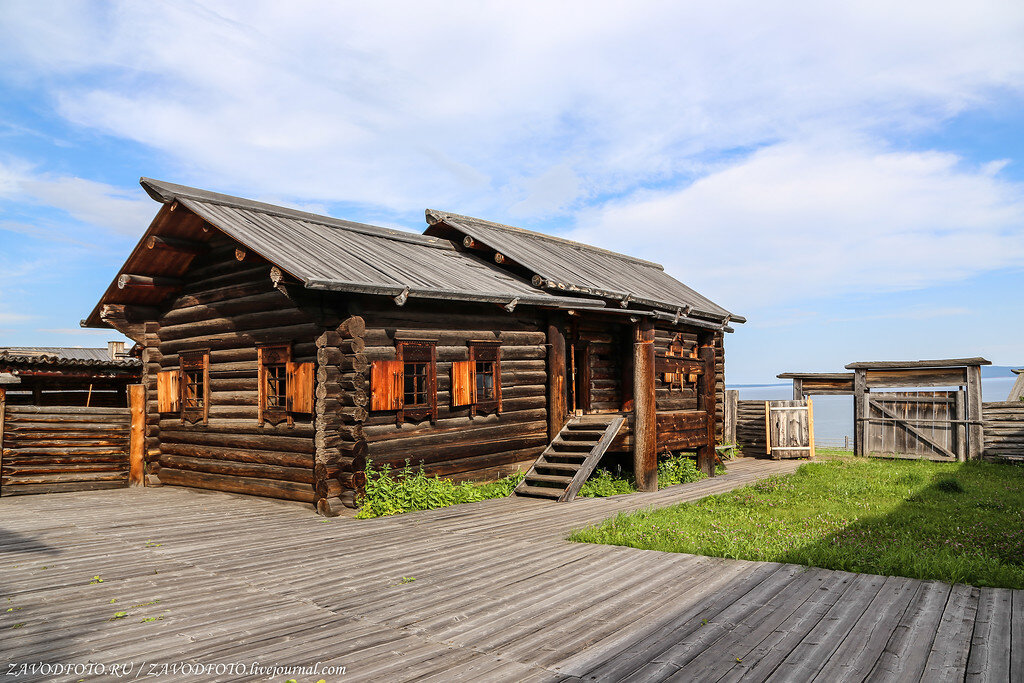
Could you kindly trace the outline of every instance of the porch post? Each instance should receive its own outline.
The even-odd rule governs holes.
[[[697,460],[698,468],[709,477],[715,476],[715,435],[716,413],[715,380],[715,347],[705,345],[700,348],[699,357],[703,364],[703,372],[700,376],[698,396],[698,409],[704,411],[706,428],[702,446],[697,448]]]
[[[656,491],[658,486],[657,477],[656,399],[655,388],[654,325],[650,319],[644,318],[634,326],[633,372],[634,408],[633,443],[634,467],[637,489],[641,491]]]

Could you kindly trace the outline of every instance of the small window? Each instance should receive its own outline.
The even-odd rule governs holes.
[[[374,361],[371,370],[371,410],[378,411],[395,410],[397,424],[407,420],[418,421],[429,417],[432,422],[436,420],[437,406],[436,348],[433,341],[399,341],[396,350],[396,361]]]
[[[314,363],[296,363],[291,360],[291,346],[280,345],[266,345],[257,347],[259,371],[259,421],[261,425],[267,422],[275,425],[286,421],[289,425],[293,424],[295,413],[312,413]]]
[[[501,402],[500,344],[496,342],[469,342],[469,360],[452,362],[452,407],[471,406],[471,416],[479,413],[500,412]]]
[[[180,366],[178,382],[180,394],[180,409],[182,420],[194,423],[202,421],[206,423],[208,419],[209,403],[209,351],[189,351],[180,353]]]

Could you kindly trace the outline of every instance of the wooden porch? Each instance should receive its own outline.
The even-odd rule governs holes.
[[[299,504],[172,487],[71,493],[0,500],[0,589],[4,643],[2,662],[203,663],[258,662],[262,665],[334,665],[347,667],[343,680],[658,680],[676,676],[686,680],[1020,680],[1024,674],[1024,591],[982,589],[915,580],[564,542],[568,530],[626,510],[690,500],[743,485],[763,476],[794,471],[799,462],[739,460],[722,476],[653,493],[577,501],[572,505],[522,498],[504,499],[378,520],[320,519]],[[232,680],[232,676],[167,675],[167,680]]]

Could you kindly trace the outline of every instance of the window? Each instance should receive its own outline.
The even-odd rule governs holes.
[[[258,360],[259,413],[258,418],[261,425],[267,422],[275,425],[286,421],[290,425],[294,424],[294,415],[300,413],[313,413],[314,364],[310,362],[304,363],[293,362],[291,358],[291,346],[286,344],[257,346]]]
[[[452,362],[452,407],[470,406],[470,415],[493,412],[500,413],[501,403],[500,343],[496,342],[469,342],[469,360]]]
[[[418,421],[429,417],[432,422],[436,420],[437,409],[436,346],[434,341],[401,341],[397,344],[395,360],[374,361],[371,370],[371,411],[396,411],[396,424],[407,420]]]
[[[209,353],[205,351],[191,351],[180,353],[180,373],[179,380],[181,413],[183,421],[188,421],[193,423],[201,421],[206,422],[209,407],[208,364]]]

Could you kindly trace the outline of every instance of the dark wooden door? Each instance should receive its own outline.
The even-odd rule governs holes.
[[[568,402],[571,412],[579,414],[585,414],[591,410],[591,376],[590,345],[588,340],[577,338],[571,342],[567,360],[568,364],[567,373],[569,380],[568,384],[569,392]]]

